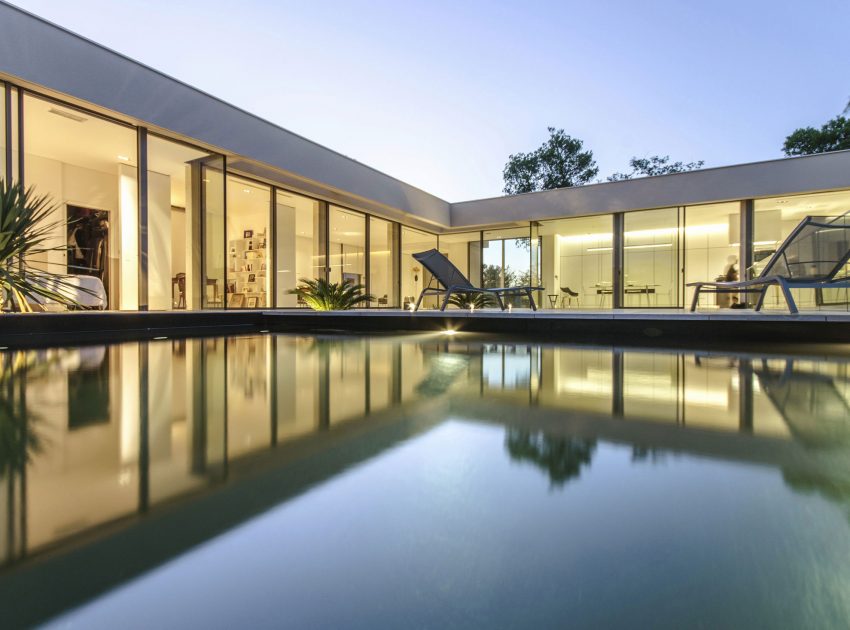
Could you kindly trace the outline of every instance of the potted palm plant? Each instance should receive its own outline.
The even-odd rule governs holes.
[[[373,296],[364,293],[365,287],[348,279],[341,283],[333,283],[323,279],[312,279],[302,278],[298,287],[288,292],[295,295],[309,307],[318,311],[349,310],[361,304],[369,303],[374,300]]]
[[[32,312],[31,303],[41,298],[72,307],[80,305],[73,297],[77,292],[91,292],[70,282],[65,275],[53,273],[32,265],[33,259],[46,255],[49,251],[65,251],[65,244],[55,245],[50,244],[56,233],[64,229],[65,222],[54,219],[56,207],[47,195],[37,195],[32,187],[25,189],[18,183],[11,183],[0,179],[0,290],[5,308],[21,312]]]

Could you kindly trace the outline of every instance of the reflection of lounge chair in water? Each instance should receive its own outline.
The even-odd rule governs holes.
[[[761,368],[753,370],[758,377],[761,388],[782,416],[792,433],[804,443],[814,446],[835,446],[850,443],[850,406],[837,387],[834,378],[828,375],[813,372],[795,371],[793,361],[788,359],[782,371],[771,371],[764,362]]]
[[[739,293],[759,293],[755,307],[756,312],[761,309],[767,290],[773,285],[779,286],[791,313],[799,312],[789,289],[809,288],[818,289],[850,287],[850,281],[843,271],[850,257],[850,217],[843,215],[839,217],[807,217],[796,227],[772,256],[757,278],[742,281],[698,282],[686,285],[696,287],[690,311],[696,310],[701,292],[711,292],[720,294]]]
[[[457,381],[457,377],[469,366],[470,356],[457,353],[441,353],[431,357],[429,374],[416,386],[416,393],[425,396],[436,396],[444,393]]]

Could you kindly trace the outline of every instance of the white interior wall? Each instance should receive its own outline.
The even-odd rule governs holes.
[[[168,175],[152,172],[148,172],[148,309],[153,310],[170,310],[172,306],[172,255],[173,245],[171,195],[171,179]]]

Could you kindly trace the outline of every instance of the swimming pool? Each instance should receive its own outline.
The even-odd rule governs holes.
[[[260,335],[162,341],[3,353],[0,412],[0,599],[6,628],[46,622],[56,627],[705,627],[847,627],[850,617],[850,361],[839,354],[741,354],[577,346],[509,341],[460,333],[381,337]]]

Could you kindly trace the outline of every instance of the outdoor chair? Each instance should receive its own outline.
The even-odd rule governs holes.
[[[575,299],[578,306],[580,306],[580,294],[577,292],[572,290],[568,287],[561,287],[560,289],[562,293],[561,306],[563,309],[565,303],[570,306],[572,306],[572,300]]]
[[[445,256],[436,249],[411,254],[432,276],[428,286],[419,295],[414,310],[418,310],[425,295],[443,295],[441,311],[445,310],[452,294],[473,294],[478,293],[492,295],[502,311],[506,310],[503,298],[519,295],[527,295],[532,310],[537,310],[533,295],[533,291],[544,291],[542,287],[521,286],[517,287],[491,288],[476,288],[457,267]],[[435,279],[443,288],[431,286]]]
[[[754,311],[761,311],[768,288],[773,285],[778,285],[791,313],[799,313],[790,289],[811,288],[819,290],[850,287],[850,278],[843,272],[850,256],[850,218],[846,214],[838,217],[808,216],[799,223],[776,251],[756,278],[739,281],[721,281],[689,283],[695,290],[690,310],[695,312],[701,292],[720,293],[760,293]]]

